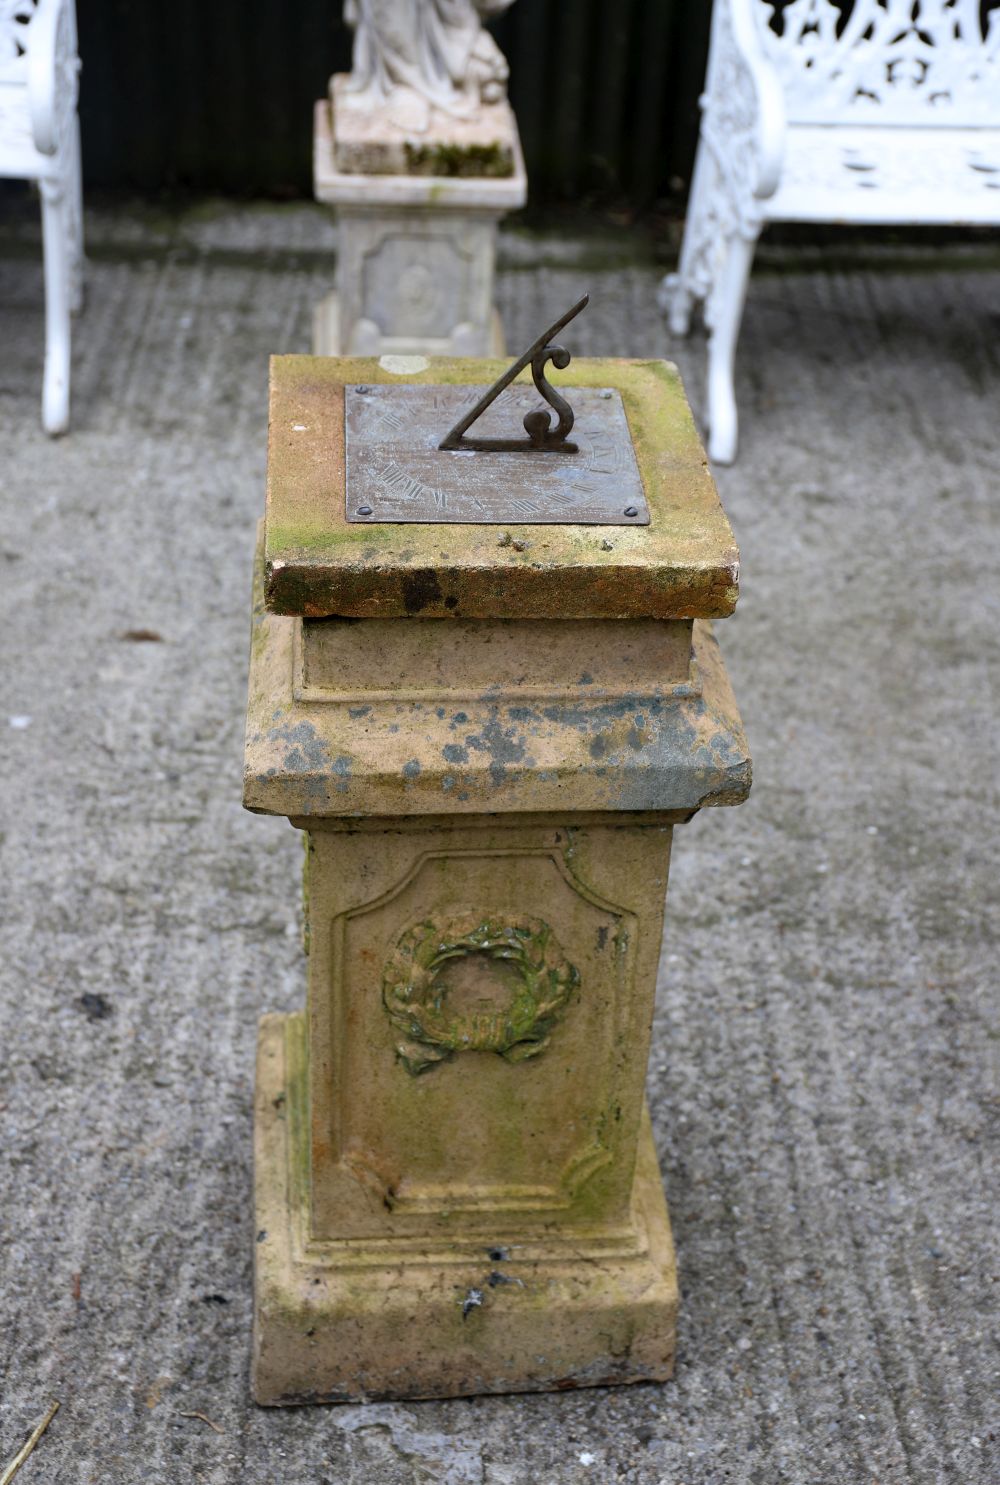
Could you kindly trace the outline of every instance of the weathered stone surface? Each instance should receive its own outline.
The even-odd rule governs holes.
[[[422,1239],[478,1250],[485,1245],[596,1244],[616,1243],[627,1225],[671,842],[669,821],[622,815],[585,816],[568,809],[563,816],[445,817],[411,821],[310,822],[307,838],[309,966],[309,1129],[301,1149],[310,1166],[308,1229],[315,1240],[389,1242]],[[494,963],[469,943],[469,929],[489,924],[497,940],[505,923],[546,941],[548,962],[566,969],[550,1016],[531,1039],[510,1045],[482,1032],[436,1043],[413,960],[411,932],[429,933],[447,956],[429,999],[465,1022],[508,1012],[517,977],[510,952]],[[399,999],[410,1000],[411,1022],[400,1028]]]
[[[565,377],[568,385],[616,387],[623,399],[652,518],[648,528],[451,526],[350,524],[345,516],[343,383],[403,382],[486,386],[506,369],[503,362],[453,360],[398,374],[377,359],[330,360],[277,356],[272,363],[265,557],[266,602],[275,612],[308,616],[522,618],[659,618],[724,617],[734,609],[738,586],[738,555],[729,524],[721,507],[676,370],[667,363],[576,359]]]
[[[382,363],[276,361],[266,530],[257,561],[244,794],[248,808],[285,814],[307,831],[308,1014],[262,1027],[257,1115],[256,1397],[270,1403],[496,1392],[649,1380],[671,1374],[677,1298],[669,1226],[642,1102],[673,825],[706,804],[740,803],[749,790],[751,760],[710,624],[691,615],[691,572],[698,562],[724,587],[719,612],[733,602],[737,556],[672,370],[661,365],[583,363],[590,385],[620,388],[650,513],[650,526],[554,526],[352,525],[344,518],[343,385],[387,375]],[[608,617],[581,594],[619,543],[633,559],[617,576],[623,617]],[[528,617],[507,618],[510,579],[542,568],[549,584]],[[457,385],[492,380],[491,363],[442,361],[427,374]],[[307,542],[288,550],[289,507],[313,523],[319,578]],[[343,616],[342,574],[376,617]],[[408,543],[422,548],[430,581],[414,588]],[[496,461],[470,453],[468,468],[496,480]],[[274,600],[275,576],[292,573],[297,581]],[[512,480],[523,453],[506,453]],[[547,566],[523,554],[548,551]]]
[[[482,105],[468,117],[448,115],[435,110],[422,130],[411,126],[403,116],[397,124],[382,111],[362,106],[348,88],[349,79],[341,74],[332,78],[330,99],[334,125],[334,163],[338,173],[372,176],[405,175],[440,178],[504,179],[515,174],[519,155],[512,112],[506,100]]]
[[[582,816],[571,809],[560,818],[521,815],[405,821],[311,822],[307,840],[309,1017],[270,1017],[263,1023],[257,1064],[255,1389],[259,1402],[340,1401],[367,1397],[453,1395],[663,1379],[671,1374],[677,1293],[668,1218],[644,1109],[643,1086],[671,842],[666,816],[637,823],[632,815]],[[513,1028],[510,937],[529,943],[527,980],[543,986]],[[413,943],[432,943],[444,962],[427,983],[415,969]],[[441,1036],[434,1009],[452,1017],[451,1034]],[[484,959],[488,942],[498,943],[500,958]],[[538,982],[532,964],[550,969]]]
[[[410,1244],[402,1269],[399,1248],[384,1247],[381,1257],[369,1246],[309,1242],[302,1174],[304,1043],[302,1016],[263,1018],[258,1051],[255,1126],[256,1205],[254,1375],[256,1401],[265,1404],[359,1401],[543,1390],[669,1379],[673,1372],[677,1285],[673,1246],[648,1115],[644,1112],[628,1222],[616,1246],[594,1253],[578,1234],[546,1232],[542,1241],[516,1246],[490,1238],[488,1229],[476,1240]]]
[[[307,1016],[268,1017],[261,1026],[256,1114],[255,1395],[264,1404],[457,1395],[666,1379],[672,1372],[677,1292],[669,1225],[642,1096],[670,854],[672,815],[578,811],[571,782],[562,814],[309,819],[306,841]]]
[[[528,191],[515,118],[506,102],[488,109],[489,127],[456,121],[451,148],[440,133],[413,144],[393,130],[387,134],[371,117],[317,102],[314,118],[314,186],[316,198],[337,210],[338,246],[334,295],[324,300],[314,328],[314,350],[321,355],[429,354],[484,357],[497,352],[498,323],[493,305],[497,224],[503,215],[524,205]],[[361,173],[360,165],[374,150],[375,173]],[[335,98],[344,79],[335,79]],[[392,166],[401,173],[383,173]]]
[[[627,673],[628,641],[608,633],[603,646],[622,657],[616,683],[575,686],[546,675],[542,683],[521,686],[501,678],[524,641],[519,627],[489,622],[501,677],[487,684],[474,672],[467,680],[437,670],[452,627],[430,620],[415,634],[412,621],[388,621],[405,628],[404,659],[413,666],[408,687],[340,689],[296,684],[296,647],[303,648],[301,621],[256,607],[245,756],[244,802],[250,809],[299,817],[565,809],[569,791],[574,809],[690,812],[704,805],[736,803],[750,790],[750,756],[715,638],[703,621],[695,624],[693,660],[689,649],[682,677]],[[370,623],[373,675],[385,654],[389,680],[400,677],[401,661],[382,620],[353,622],[351,640],[364,647]],[[590,674],[590,651],[582,645],[571,682]],[[683,639],[691,636],[690,624],[676,623]]]
[[[316,200],[339,209],[349,206],[379,211],[394,208],[426,208],[436,213],[451,211],[492,213],[495,219],[526,204],[527,182],[516,119],[508,104],[495,112],[495,132],[499,135],[498,152],[511,157],[514,169],[503,176],[489,171],[471,175],[445,170],[435,176],[416,171],[374,175],[340,169],[338,163],[339,121],[329,100],[317,100],[313,120],[313,163]]]

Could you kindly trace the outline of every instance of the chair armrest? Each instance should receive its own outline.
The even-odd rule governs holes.
[[[773,195],[779,183],[785,143],[786,123],[783,91],[779,75],[764,50],[759,31],[761,0],[715,0],[707,87],[702,101],[705,132],[713,133],[713,114],[720,122],[719,135],[740,144],[729,163],[742,176],[737,185],[758,200]]]
[[[77,43],[73,0],[41,0],[26,29],[27,59],[27,80],[29,113],[35,146],[43,154],[54,155],[65,135],[67,122],[75,113],[78,88],[77,79],[80,63],[76,53]]]

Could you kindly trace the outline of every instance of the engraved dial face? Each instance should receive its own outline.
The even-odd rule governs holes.
[[[345,388],[346,510],[348,521],[365,523],[564,524],[648,525],[649,514],[621,395],[611,388],[560,388],[570,395],[576,416],[572,432],[572,451],[439,449],[443,435],[483,395],[482,387],[383,384]],[[521,434],[524,415],[546,406],[533,387],[519,384],[506,389],[476,422],[477,436],[510,440]]]

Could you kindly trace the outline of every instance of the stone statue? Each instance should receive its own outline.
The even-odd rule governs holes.
[[[352,72],[331,77],[328,99],[319,103],[314,114],[314,167],[317,198],[336,208],[339,230],[335,289],[317,308],[313,346],[320,355],[502,355],[502,333],[493,301],[497,223],[503,215],[524,205],[528,189],[516,122],[506,95],[507,62],[482,23],[508,8],[513,0],[345,0],[344,17],[355,30]]]
[[[423,132],[428,129],[433,109],[457,119],[472,119],[487,105],[505,100],[508,69],[504,56],[482,24],[483,18],[504,11],[513,0],[345,0],[344,19],[355,28],[352,71],[347,87],[353,108],[377,109],[403,129]]]

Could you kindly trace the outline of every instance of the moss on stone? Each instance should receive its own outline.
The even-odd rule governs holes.
[[[404,146],[408,174],[431,177],[460,178],[503,178],[513,176],[514,164],[509,147],[498,140],[488,144],[444,142],[417,145],[407,139]]]
[[[719,503],[676,368],[665,362],[574,359],[566,385],[616,387],[621,392],[651,512],[650,527],[571,525],[534,527],[525,551],[498,542],[499,527],[348,523],[344,503],[343,385],[350,383],[393,383],[401,380],[374,358],[332,359],[292,356],[274,359],[267,534],[267,604],[273,611],[314,616],[390,617],[418,613],[424,617],[709,617],[730,613],[736,601],[737,550]],[[482,386],[506,370],[505,361],[451,358],[428,361],[425,369],[405,375],[404,383]],[[410,600],[418,585],[423,597],[417,609]]]

